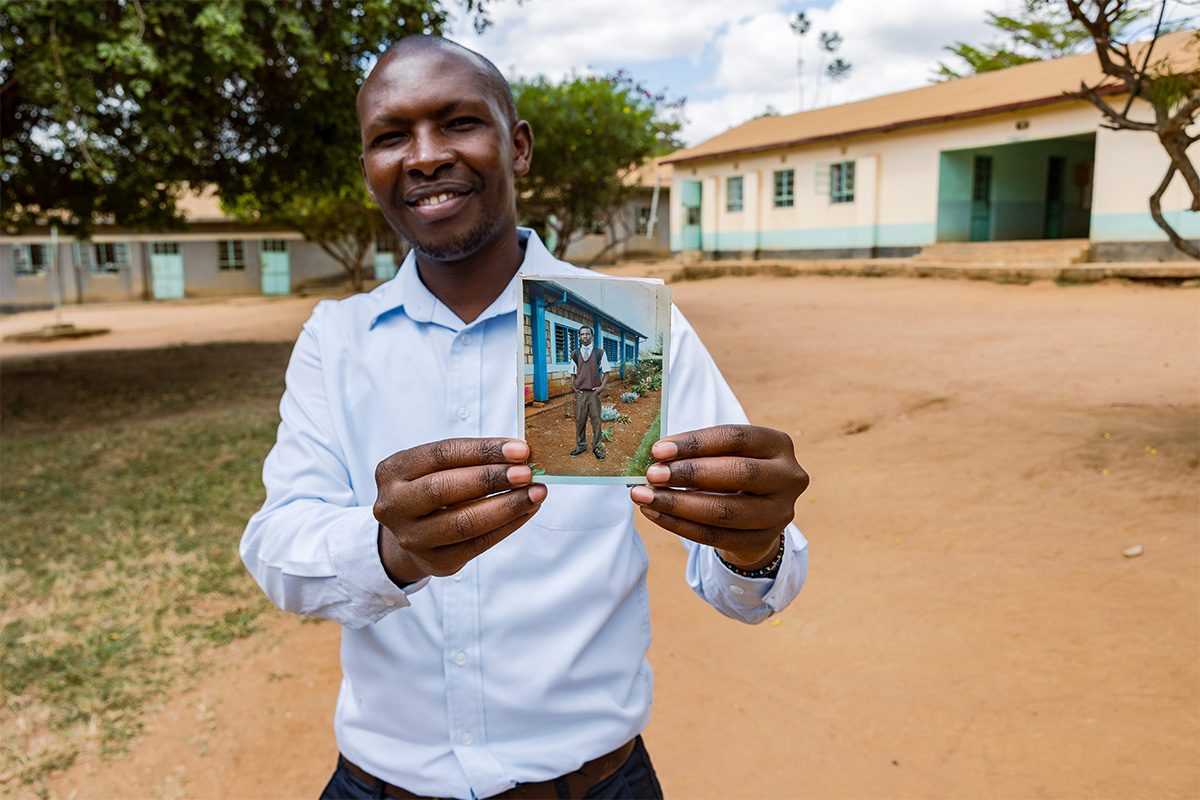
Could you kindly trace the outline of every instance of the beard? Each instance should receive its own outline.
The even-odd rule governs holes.
[[[452,261],[460,259],[473,253],[485,244],[492,235],[497,223],[495,219],[486,218],[480,220],[475,227],[445,240],[422,240],[415,237],[406,237],[414,250],[419,254],[436,261]]]

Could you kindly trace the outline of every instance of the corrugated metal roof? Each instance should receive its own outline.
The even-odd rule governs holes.
[[[688,149],[680,150],[662,159],[663,163],[675,163],[773,149],[924,125],[1077,99],[1081,83],[1117,88],[1117,81],[1104,75],[1094,52],[1027,64],[850,103],[790,115],[757,118]],[[1184,31],[1161,36],[1152,53],[1155,61],[1165,56],[1177,71],[1200,70],[1200,42],[1195,31]],[[1144,52],[1146,42],[1133,45],[1135,55]]]

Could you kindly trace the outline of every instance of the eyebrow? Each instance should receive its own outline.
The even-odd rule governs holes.
[[[481,99],[464,99],[454,100],[436,109],[432,116],[436,119],[443,119],[464,109],[475,110],[488,107],[486,100]],[[368,128],[379,125],[386,126],[404,126],[412,123],[412,118],[404,115],[385,114],[371,119],[368,123]]]

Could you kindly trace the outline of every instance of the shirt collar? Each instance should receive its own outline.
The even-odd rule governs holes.
[[[394,312],[402,311],[415,322],[445,324],[449,327],[462,327],[462,322],[439,301],[420,280],[415,259],[415,252],[410,250],[394,278],[382,284],[370,293],[377,305],[368,322],[368,329],[372,329],[384,317]],[[526,254],[517,274],[543,275],[568,274],[574,269],[552,256],[532,229],[517,227],[518,239]],[[515,278],[505,290],[473,324],[488,318],[513,311],[517,308],[517,282]]]

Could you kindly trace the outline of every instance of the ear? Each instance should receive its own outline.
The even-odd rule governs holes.
[[[512,131],[513,153],[513,169],[514,175],[525,175],[529,170],[532,158],[533,140],[533,135],[531,127],[527,121],[520,120],[513,127]]]
[[[364,156],[360,153],[359,157],[361,174],[371,202],[378,206],[379,204],[367,178]]]

